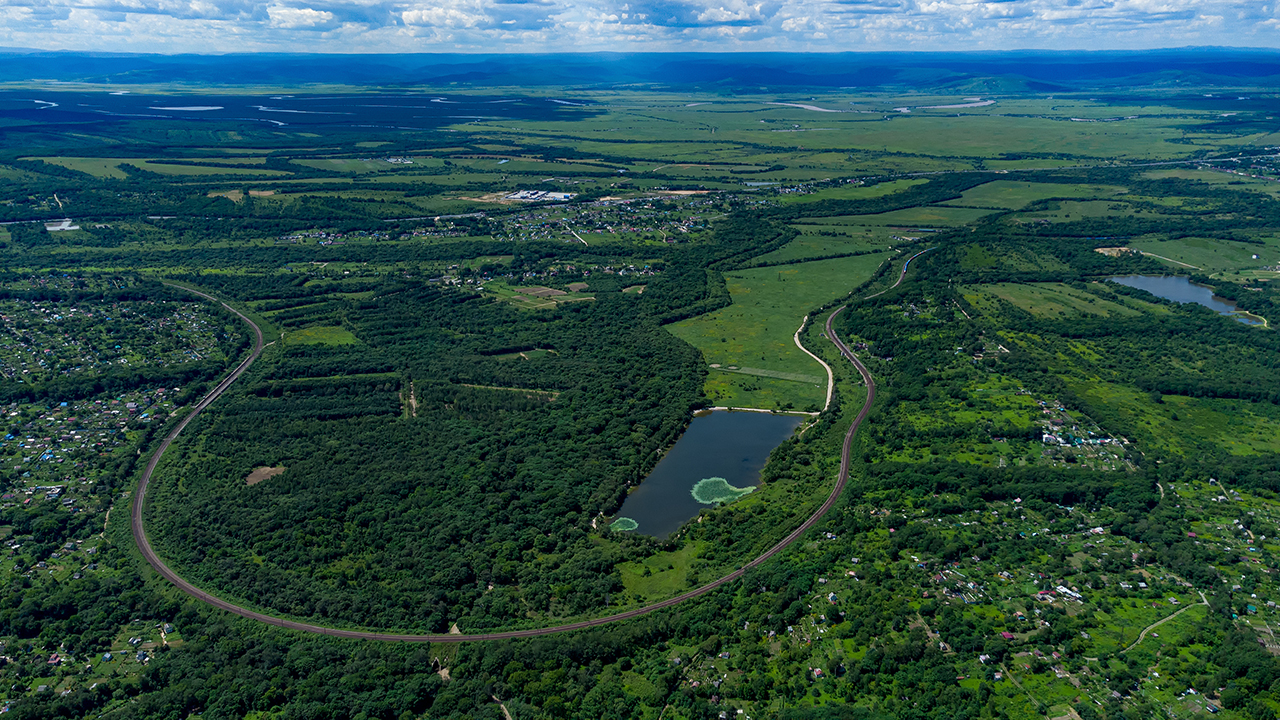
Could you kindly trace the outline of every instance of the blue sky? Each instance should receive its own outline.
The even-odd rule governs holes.
[[[1066,49],[1137,49],[1199,45],[1280,47],[1280,0],[1253,2],[1214,0],[813,0],[786,2],[771,0],[313,0],[0,0],[0,46],[53,49],[175,53],[188,52],[343,52],[726,51],[993,50],[1027,48]]]

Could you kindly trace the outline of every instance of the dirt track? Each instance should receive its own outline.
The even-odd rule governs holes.
[[[831,492],[820,508],[802,524],[763,554],[734,571],[708,584],[669,599],[640,608],[601,618],[541,628],[478,634],[404,634],[338,629],[280,618],[245,608],[211,594],[189,583],[163,562],[150,545],[143,523],[143,505],[148,484],[163,454],[191,420],[223,393],[257,359],[263,348],[262,331],[253,321],[225,303],[220,303],[254,329],[256,340],[252,353],[194,407],[190,413],[165,437],[149,461],[141,477],[131,510],[132,532],[142,555],[157,572],[187,594],[210,605],[253,620],[288,629],[345,638],[408,642],[455,643],[533,637],[589,628],[635,618],[699,597],[738,579],[749,570],[771,559],[816,525],[836,503],[848,480],[851,445],[856,432],[869,412],[875,397],[876,386],[870,373],[834,332],[833,321],[847,306],[841,306],[828,317],[825,326],[827,336],[860,373],[867,387],[867,395],[863,405],[844,438],[839,472]],[[187,288],[182,288],[219,303],[215,297]],[[907,271],[904,265],[899,284]]]

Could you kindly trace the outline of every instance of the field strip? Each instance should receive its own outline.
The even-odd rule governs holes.
[[[474,384],[458,383],[458,386],[476,389],[513,392],[542,394],[557,397],[561,393],[558,391],[550,391],[544,390],[523,388],[480,385]]]
[[[817,384],[824,382],[822,377],[798,373],[793,373],[745,367],[730,368],[721,366],[710,368],[718,371],[785,380]]]
[[[803,346],[800,340],[800,335],[806,327],[809,317],[807,314],[802,320],[802,324],[797,330],[793,337],[794,342],[800,349],[822,365],[826,372],[827,378],[827,383],[826,400],[822,410],[825,411],[830,407],[834,389],[834,380],[832,368],[823,360]]]
[[[762,408],[757,408],[730,406],[715,406],[708,409],[715,411],[744,412],[764,413],[769,414],[798,415],[817,417],[820,413],[815,412],[809,412],[793,410],[781,410]]]

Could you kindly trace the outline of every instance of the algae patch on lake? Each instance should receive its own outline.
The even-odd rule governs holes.
[[[691,494],[696,501],[703,504],[711,505],[731,502],[754,491],[756,487],[752,486],[741,488],[730,485],[723,477],[711,477],[702,479],[692,487]]]
[[[610,529],[614,531],[623,532],[633,531],[639,527],[639,524],[633,519],[626,517],[620,517],[610,524]]]

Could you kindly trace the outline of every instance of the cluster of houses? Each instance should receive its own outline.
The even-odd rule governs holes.
[[[92,486],[107,454],[130,442],[126,430],[131,422],[149,423],[163,418],[173,411],[172,389],[157,388],[130,392],[112,399],[63,402],[43,409],[35,405],[14,403],[0,408],[0,412],[9,422],[21,427],[0,437],[0,467],[9,472],[16,482],[0,496],[0,503],[6,508],[56,501],[73,513],[88,510],[75,495],[78,488]]]
[[[203,360],[216,350],[221,329],[198,304],[160,301],[140,301],[88,307],[68,306],[48,301],[0,300],[0,376],[8,380],[30,384],[44,382],[56,376],[103,370],[113,367],[155,364],[174,364]],[[107,322],[123,322],[131,326],[127,336],[111,336],[102,329]],[[166,306],[163,313],[155,311],[156,306]]]

